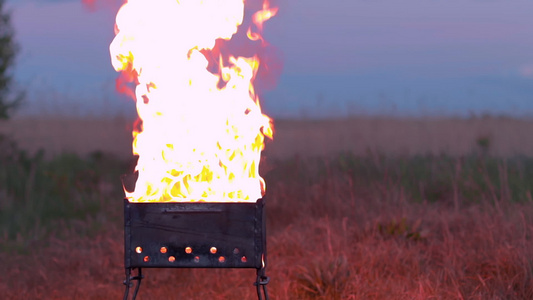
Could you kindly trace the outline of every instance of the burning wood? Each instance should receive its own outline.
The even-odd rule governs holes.
[[[275,15],[276,11],[265,1],[261,9],[252,15],[251,25],[243,31],[242,26],[245,13],[243,0],[218,0],[212,1],[180,0],[129,0],[119,10],[116,20],[116,36],[110,46],[111,59],[115,70],[122,72],[122,77],[135,84],[135,95],[137,110],[141,124],[139,129],[133,132],[133,153],[139,157],[136,169],[138,177],[134,191],[125,190],[129,200],[133,202],[203,201],[210,202],[227,202],[256,201],[265,193],[265,184],[258,171],[261,151],[264,147],[264,136],[272,138],[273,132],[270,118],[263,114],[253,85],[260,63],[259,55],[247,57],[224,54],[223,44],[243,32],[250,43],[265,43],[260,32],[265,21]]]

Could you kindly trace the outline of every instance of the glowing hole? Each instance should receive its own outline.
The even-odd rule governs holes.
[[[219,260],[220,263],[224,263],[225,261],[225,257],[224,256],[220,256],[218,260]]]
[[[195,256],[194,258],[194,262],[198,263],[200,260],[199,256]]]
[[[165,253],[167,252],[167,248],[165,247],[161,247],[160,250],[160,252],[164,254]]]
[[[192,248],[190,247],[186,247],[185,250],[186,253],[188,254],[192,253]]]
[[[169,262],[174,262],[175,261],[175,257],[173,256],[171,256],[168,258]]]
[[[237,254],[241,251],[237,248],[236,248],[233,250],[233,254]]]
[[[150,260],[149,256],[146,256],[143,258],[144,262],[149,262]]]
[[[241,258],[241,262],[246,263],[247,262],[247,258],[244,256],[242,257]]]
[[[136,253],[140,253],[139,254],[142,252],[142,248],[140,247],[136,247],[135,249]]]
[[[217,248],[215,247],[211,247],[210,249],[210,253],[215,254],[217,253]]]

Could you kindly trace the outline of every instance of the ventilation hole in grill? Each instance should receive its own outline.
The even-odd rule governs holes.
[[[140,254],[142,252],[142,248],[140,247],[136,247],[135,250],[135,252]]]
[[[186,253],[188,254],[192,253],[192,248],[190,247],[186,247],[185,250]]]
[[[242,257],[241,258],[241,262],[246,263],[247,262],[247,258],[244,256]]]
[[[143,258],[144,262],[149,262],[150,260],[149,256],[146,256]]]
[[[220,263],[224,263],[226,259],[225,258],[224,256],[220,256],[218,260],[219,260]]]
[[[194,262],[198,263],[200,261],[200,257],[199,256],[195,256],[194,258]]]
[[[160,252],[164,254],[165,253],[167,252],[167,248],[165,247],[161,247],[160,250]]]
[[[233,253],[233,254],[237,255],[235,254],[239,254],[240,250],[238,248],[234,248]]]
[[[170,256],[168,259],[169,262],[174,262],[175,261],[175,257],[174,256]]]
[[[217,253],[217,248],[215,247],[211,247],[210,249],[210,253],[215,254]]]

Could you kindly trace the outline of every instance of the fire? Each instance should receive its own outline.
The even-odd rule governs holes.
[[[262,113],[253,84],[260,62],[258,55],[248,57],[225,55],[216,48],[221,40],[228,41],[239,31],[244,18],[244,0],[129,0],[121,8],[116,17],[115,37],[110,46],[112,64],[116,71],[120,71],[122,78],[135,83],[135,96],[140,125],[133,133],[133,153],[138,156],[136,171],[138,175],[134,191],[125,191],[130,201],[142,202],[149,201],[204,201],[213,202],[256,201],[265,193],[265,184],[258,171],[265,136],[272,139],[273,131],[270,118]],[[263,8],[252,16],[255,27],[245,30],[249,41],[264,41],[260,34],[264,22],[276,14],[277,9],[270,9],[268,2],[263,2]],[[216,68],[210,63],[210,56],[219,55]]]
[[[265,1],[264,3],[263,1],[263,9],[257,12],[253,15],[253,22],[257,27],[261,32],[263,28],[263,23],[271,18],[277,14],[278,9],[276,8],[270,8],[269,6],[269,2]],[[260,34],[253,33],[251,28],[249,28],[247,34],[248,38],[251,40],[260,40],[264,42],[264,41],[260,35]]]

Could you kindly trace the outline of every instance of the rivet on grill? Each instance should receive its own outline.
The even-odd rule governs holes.
[[[211,247],[210,249],[210,253],[215,254],[217,253],[217,248],[215,247]]]
[[[160,250],[160,252],[164,254],[165,253],[167,252],[167,248],[165,247],[161,247]]]
[[[246,263],[247,262],[247,258],[244,256],[242,257],[241,258],[241,262]]]
[[[194,258],[194,262],[198,263],[200,260],[199,256],[195,256]]]
[[[136,247],[135,249],[136,253],[140,253],[139,254],[142,252],[142,248],[140,247]]]
[[[174,262],[175,261],[175,257],[173,256],[169,256],[168,261],[170,262]]]
[[[185,250],[186,253],[188,254],[192,253],[192,248],[190,247],[186,247]]]
[[[220,256],[218,260],[219,260],[220,263],[224,263],[225,261],[225,257],[224,256]]]
[[[233,254],[237,254],[241,251],[237,248],[234,248],[233,253]]]
[[[146,256],[143,258],[144,262],[149,262],[150,260],[149,256]]]

